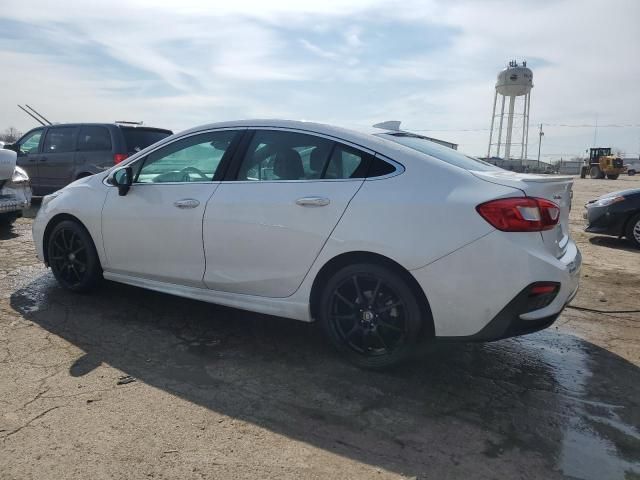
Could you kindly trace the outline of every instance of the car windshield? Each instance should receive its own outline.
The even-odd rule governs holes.
[[[126,142],[127,152],[131,154],[139,151],[173,134],[168,130],[144,128],[136,127],[138,128],[121,128]]]
[[[406,146],[420,152],[431,156],[448,163],[467,170],[483,171],[496,170],[502,170],[498,167],[475,157],[468,156],[450,148],[440,145],[421,136],[408,133],[386,133],[382,134],[375,134],[378,136]]]

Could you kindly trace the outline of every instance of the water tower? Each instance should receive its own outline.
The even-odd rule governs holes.
[[[487,157],[495,156],[506,159],[518,158],[522,160],[527,158],[529,120],[530,100],[530,93],[533,86],[532,80],[533,76],[531,69],[527,68],[525,60],[520,65],[515,61],[510,61],[507,67],[499,73],[496,82],[488,150]],[[505,104],[508,98],[508,112],[506,116],[506,129],[503,129],[505,121]],[[499,95],[501,99],[500,112],[496,111]],[[496,117],[498,121],[497,132],[495,131]],[[522,97],[523,101],[519,102],[518,97]],[[497,135],[497,142],[493,141]]]

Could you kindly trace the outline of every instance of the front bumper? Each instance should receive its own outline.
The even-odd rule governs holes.
[[[601,207],[593,206],[586,206],[583,217],[587,224],[585,231],[591,233],[595,233],[608,235],[621,236],[624,234],[624,229],[625,221],[628,215],[625,211],[618,210],[615,206],[605,206]]]
[[[19,212],[30,207],[32,195],[30,186],[27,184],[13,184],[9,183],[4,185],[0,191],[0,214],[7,214]]]

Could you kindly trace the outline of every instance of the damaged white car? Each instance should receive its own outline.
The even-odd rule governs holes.
[[[20,167],[16,165],[17,154],[10,150],[1,149],[0,152],[0,225],[5,225],[13,223],[16,219],[22,216],[22,211],[30,207],[32,196],[32,191],[29,177],[25,171]]]

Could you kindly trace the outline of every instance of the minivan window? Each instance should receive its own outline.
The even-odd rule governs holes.
[[[438,144],[418,135],[407,133],[386,133],[375,135],[403,145],[425,154],[429,155],[445,162],[467,170],[486,171],[497,170],[501,170],[500,168],[482,160],[465,155],[447,147]]]
[[[78,151],[111,151],[112,147],[111,138],[110,134],[107,128],[98,126],[86,126],[81,128],[78,140]]]
[[[74,149],[74,133],[76,129],[72,127],[56,127],[48,129],[45,139],[43,150],[44,153],[61,153],[72,152]]]
[[[37,151],[43,131],[44,130],[38,130],[33,132],[27,136],[20,142],[19,149],[22,154],[28,154]]]
[[[140,151],[149,146],[173,134],[170,130],[166,130],[136,127],[136,128],[121,128],[125,140],[127,152],[131,154]]]

